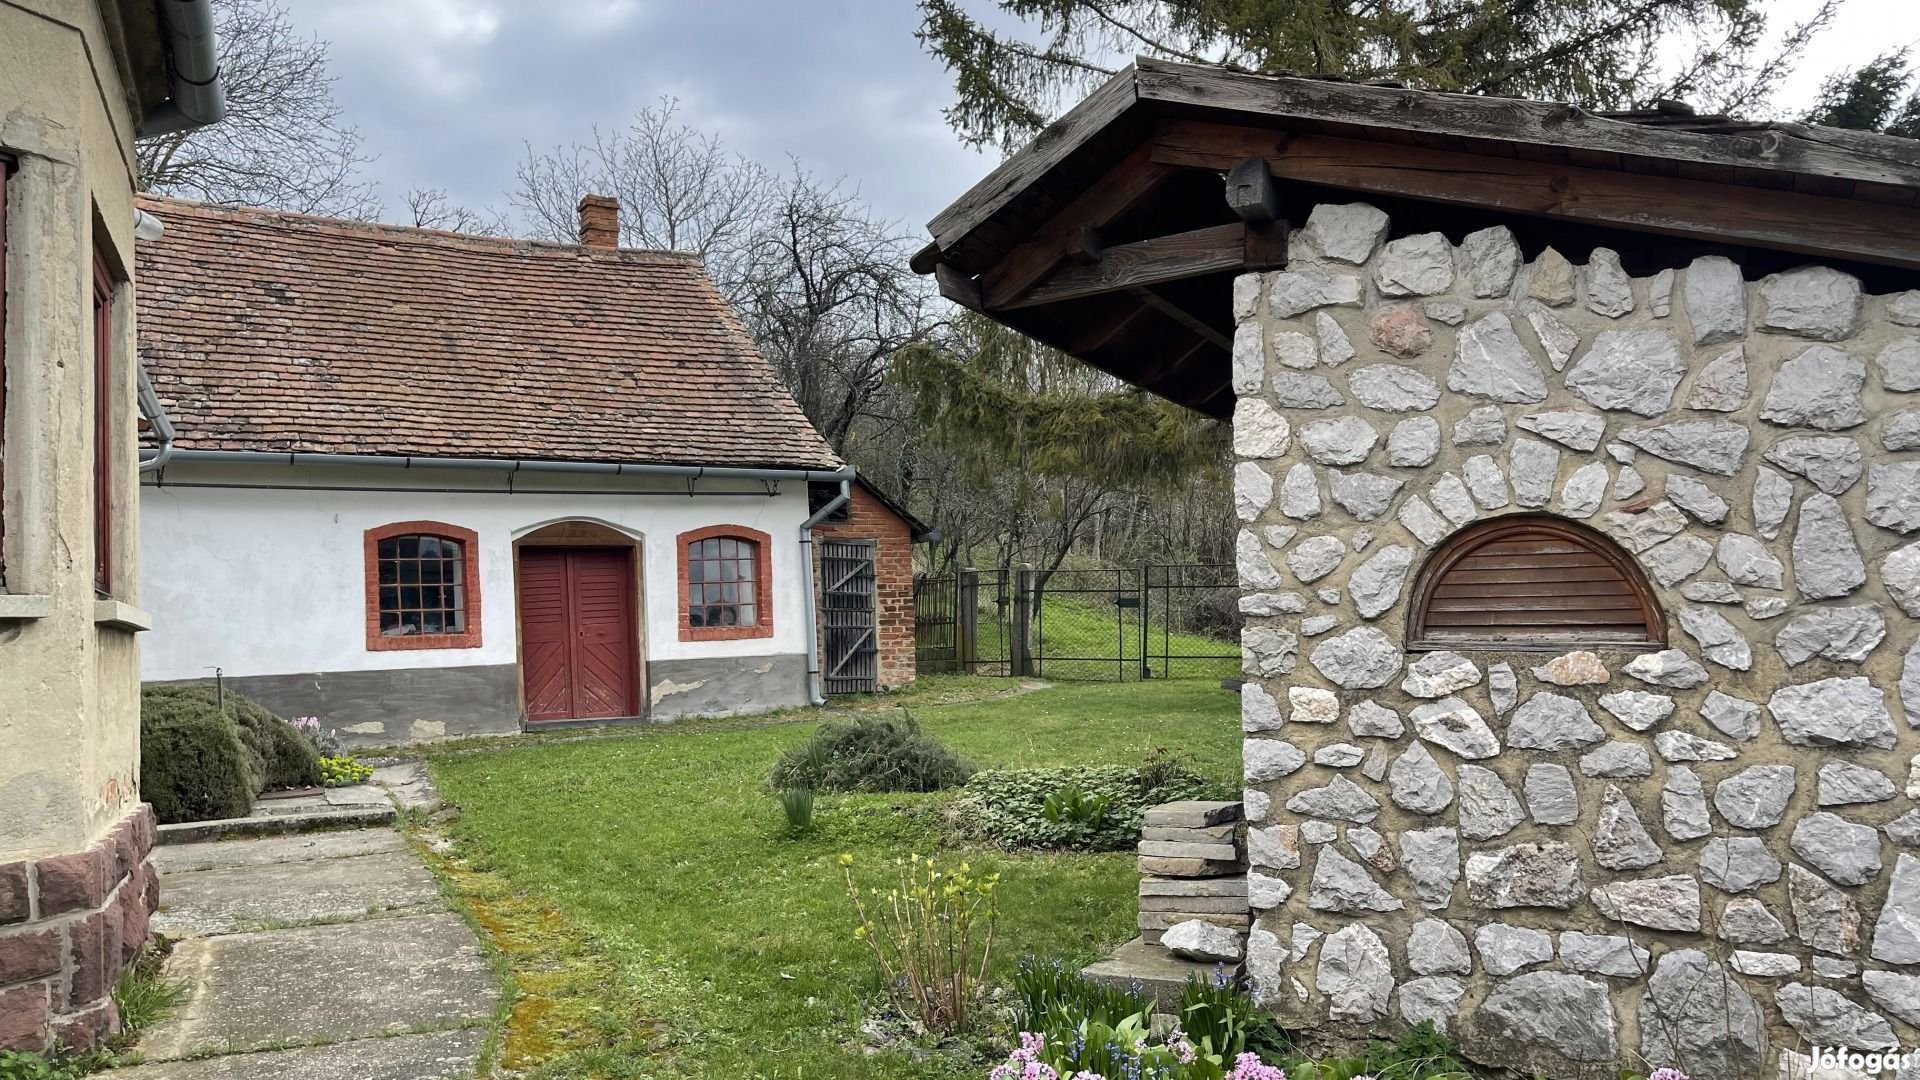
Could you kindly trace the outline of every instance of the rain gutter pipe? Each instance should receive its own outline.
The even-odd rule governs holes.
[[[144,474],[162,469],[176,453],[174,445],[176,432],[152,385],[144,365],[137,365],[137,399],[141,413],[152,427],[157,441],[157,449],[153,457],[140,459],[137,472]]]
[[[518,472],[546,472],[609,475],[675,476],[687,479],[691,483],[700,479],[787,480],[839,483],[839,493],[798,526],[804,601],[810,615],[803,622],[809,700],[816,706],[824,705],[818,649],[817,607],[814,600],[813,527],[849,501],[855,470],[847,464],[832,470],[810,470],[551,461],[519,459],[449,458],[256,451],[224,451],[173,449],[169,442],[159,452],[165,456],[142,462],[142,472],[159,467],[151,461],[296,466],[358,466],[428,469],[463,468]]]
[[[804,623],[807,670],[807,686],[810,702],[817,707],[826,705],[822,684],[817,637],[818,633],[818,613],[815,597],[812,528],[849,501],[853,469],[848,465],[843,471],[847,474],[839,479],[839,492],[835,497],[810,516],[799,527],[801,566],[805,596],[812,611]]]
[[[144,138],[203,127],[221,120],[228,112],[220,79],[219,53],[211,0],[159,0],[156,4],[167,46],[167,75],[170,97],[143,116],[137,135]]]

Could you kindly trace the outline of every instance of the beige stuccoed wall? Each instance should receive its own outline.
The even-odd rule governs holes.
[[[0,614],[22,594],[50,597],[50,615],[0,619],[0,863],[86,847],[138,803],[137,642],[127,630],[96,626],[91,527],[91,262],[97,248],[123,278],[132,267],[132,116],[99,11],[94,2],[0,1],[0,149],[19,160],[8,190],[5,489],[7,590]],[[112,391],[126,420],[118,426],[116,598],[137,604],[132,302],[128,286],[121,285],[115,329],[121,363]]]
[[[1431,1018],[1476,1059],[1567,1080],[1673,1065],[1701,1080],[1774,1076],[1781,1056],[1822,1044],[1881,1051],[1920,1040],[1920,542],[1920,291],[1865,296],[1852,276],[1813,267],[1750,282],[1726,259],[1701,259],[1635,280],[1604,250],[1524,259],[1506,229],[1394,238],[1385,213],[1350,204],[1315,208],[1286,272],[1242,277],[1235,290],[1236,484],[1244,638],[1251,977],[1258,997],[1290,1026],[1355,1041]],[[1611,535],[1645,569],[1669,621],[1671,651],[1406,653],[1407,596],[1429,551],[1461,526],[1521,511],[1557,514]]]

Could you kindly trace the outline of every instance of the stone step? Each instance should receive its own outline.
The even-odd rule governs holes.
[[[1251,927],[1251,911],[1246,909],[1236,913],[1180,911],[1143,911],[1138,912],[1137,927],[1141,930],[1164,930],[1185,921],[1197,920],[1243,931]]]
[[[1140,879],[1139,894],[1143,897],[1151,896],[1188,897],[1244,897],[1248,894],[1246,876],[1242,875],[1202,878],[1188,878],[1145,876]]]
[[[1236,802],[1186,800],[1163,804],[1147,809],[1143,816],[1143,825],[1153,827],[1170,827],[1189,828],[1213,826],[1238,821],[1242,818],[1242,803]]]
[[[1142,856],[1223,861],[1230,862],[1239,859],[1239,851],[1233,843],[1197,843],[1157,840],[1141,840],[1137,846],[1137,853]]]
[[[1177,858],[1161,856],[1139,855],[1137,859],[1137,871],[1143,875],[1176,878],[1208,878],[1244,874],[1246,864],[1238,859]]]
[[[1244,913],[1250,910],[1247,896],[1160,896],[1144,895],[1139,898],[1138,911],[1154,911],[1206,912],[1224,914]]]
[[[1111,956],[1082,969],[1083,976],[1096,983],[1120,989],[1138,988],[1150,996],[1161,1009],[1176,1009],[1189,978],[1212,979],[1216,966],[1182,960],[1157,944],[1140,937],[1123,944]]]
[[[1187,828],[1183,827],[1147,826],[1142,829],[1141,840],[1204,843],[1233,843],[1237,837],[1240,827],[1237,822],[1213,826]]]
[[[156,829],[156,845],[196,843],[241,836],[264,836],[330,829],[363,828],[391,824],[397,817],[397,811],[391,803],[380,805],[355,806],[298,813],[278,813],[240,818],[161,825]]]

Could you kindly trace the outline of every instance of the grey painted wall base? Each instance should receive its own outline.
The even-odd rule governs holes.
[[[227,677],[224,686],[283,717],[315,716],[349,748],[387,746],[467,736],[516,734],[522,731],[518,665],[498,665],[287,674]],[[801,654],[655,661],[648,663],[649,720],[738,715],[803,705],[807,702],[805,659]]]
[[[661,660],[648,663],[649,717],[655,719],[748,714],[807,704],[805,655],[796,653],[760,656]]]

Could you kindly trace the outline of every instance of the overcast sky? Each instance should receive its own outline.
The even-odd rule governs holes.
[[[918,228],[998,160],[960,146],[939,113],[952,97],[949,78],[912,37],[918,20],[912,0],[286,0],[297,25],[330,40],[339,101],[377,159],[369,168],[392,207],[410,186],[445,188],[456,202],[506,209],[515,164],[529,141],[538,149],[586,138],[595,124],[612,128],[663,95],[676,96],[689,123],[720,132],[733,148],[773,167],[795,154],[814,172],[855,182],[881,212]],[[1840,16],[1776,99],[1783,111],[1798,111],[1826,74],[1920,38],[1920,0],[1845,0]],[[1773,0],[1779,26],[1813,8],[1818,0]],[[991,11],[991,0],[976,0],[976,11]]]

